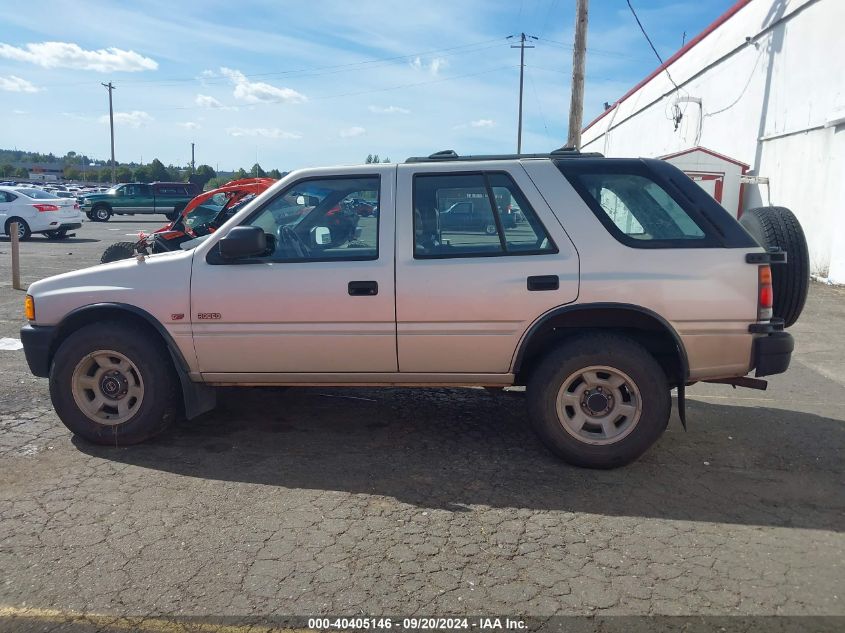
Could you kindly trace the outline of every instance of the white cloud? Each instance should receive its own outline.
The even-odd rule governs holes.
[[[251,82],[242,72],[221,66],[220,72],[234,84],[234,98],[247,103],[277,102],[288,103],[302,103],[307,101],[307,97],[293,89],[285,87],[281,88],[262,82]]]
[[[192,121],[187,121],[189,122],[182,122],[178,123],[178,125],[188,130],[196,130],[200,128],[200,124],[197,123]]]
[[[430,62],[426,63],[417,55],[410,63],[411,67],[417,70],[423,71],[426,70],[433,75],[437,75],[441,69],[448,67],[448,62],[445,58],[439,57],[432,58]]]
[[[11,111],[16,115],[24,115],[28,114],[28,111],[22,110],[16,110],[18,109]]]
[[[237,106],[226,106],[213,96],[201,94],[197,94],[195,98],[195,105],[205,108],[213,108],[225,110],[237,110]]]
[[[350,138],[360,136],[366,133],[366,129],[360,126],[354,126],[344,129],[339,132],[340,137],[345,138]]]
[[[369,110],[374,113],[389,114],[410,114],[411,110],[393,105],[385,107],[373,105],[369,105]]]
[[[115,124],[138,128],[153,121],[153,118],[147,113],[143,111],[139,111],[135,110],[130,112],[114,112],[114,118]],[[104,115],[98,118],[99,122],[109,124],[109,115]]]
[[[121,71],[126,72],[133,72],[158,69],[158,63],[152,59],[135,52],[112,47],[98,50],[86,50],[74,43],[62,42],[27,43],[23,48],[0,43],[0,57],[34,64],[47,68],[65,68],[103,72]]]
[[[278,128],[253,128],[231,127],[226,130],[229,135],[235,137],[261,137],[275,139],[298,139],[302,138],[301,134],[284,131]]]
[[[20,92],[33,93],[42,90],[30,82],[14,75],[11,75],[7,77],[0,76],[0,90],[12,92]]]
[[[478,119],[470,122],[470,126],[476,128],[495,127],[495,121],[491,119]]]

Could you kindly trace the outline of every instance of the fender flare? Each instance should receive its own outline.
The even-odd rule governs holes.
[[[123,311],[141,319],[153,328],[161,337],[169,353],[180,381],[186,418],[191,419],[214,408],[216,404],[216,390],[203,383],[198,383],[191,380],[189,374],[189,366],[181,351],[166,328],[152,315],[145,310],[133,305],[117,302],[100,302],[79,307],[66,314],[55,327],[55,337],[50,349],[49,367],[52,363],[52,357],[63,329],[70,320],[90,312],[102,310]]]
[[[521,339],[513,360],[511,372],[515,374],[519,372],[527,349],[533,336],[552,320],[558,317],[593,310],[612,312],[636,312],[652,319],[659,323],[665,331],[669,333],[673,339],[677,348],[679,358],[682,381],[686,382],[689,378],[689,362],[685,347],[679,335],[672,325],[663,317],[650,309],[633,304],[605,302],[597,302],[593,303],[572,304],[555,308],[547,312],[540,317],[530,326]]]

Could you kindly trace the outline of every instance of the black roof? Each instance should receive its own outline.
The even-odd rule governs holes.
[[[468,155],[464,156],[460,156],[453,150],[445,150],[434,153],[426,157],[410,157],[404,162],[409,163],[434,162],[469,161],[508,160],[531,158],[603,158],[602,154],[593,152],[587,153],[582,153],[572,148],[566,147],[562,147],[549,153],[521,154]]]

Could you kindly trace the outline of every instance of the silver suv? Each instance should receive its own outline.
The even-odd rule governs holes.
[[[544,155],[460,157],[450,151],[396,163],[299,170],[290,174],[246,206],[214,234],[185,244],[182,251],[134,258],[51,277],[30,286],[22,338],[31,372],[49,379],[54,408],[70,430],[92,442],[116,445],[140,442],[161,431],[175,415],[196,416],[213,408],[218,385],[475,386],[498,388],[524,384],[533,427],[550,450],[572,464],[606,469],[630,463],[663,434],[671,412],[670,390],[676,387],[682,420],[684,387],[701,380],[760,387],[766,383],[746,375],[755,368],[757,377],[782,372],[788,368],[793,341],[773,312],[772,273],[784,259],[783,251],[766,250],[729,214],[674,166],[656,160],[607,158],[563,149]],[[363,201],[378,213],[354,214],[351,201]]]

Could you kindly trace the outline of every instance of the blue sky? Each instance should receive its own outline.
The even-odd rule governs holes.
[[[107,159],[109,151],[107,91],[99,83],[114,81],[117,160],[187,164],[192,140],[197,144],[197,162],[225,169],[250,166],[257,160],[265,169],[362,162],[368,152],[398,160],[451,147],[461,153],[515,152],[519,53],[505,37],[523,32],[540,38],[526,54],[523,152],[546,152],[565,142],[568,111],[574,0],[314,0],[310,2],[249,1],[41,2],[6,0],[0,22],[0,147],[64,154],[68,149]],[[588,41],[585,123],[656,67],[657,62],[623,0],[592,0]],[[636,10],[664,59],[680,48],[684,32],[691,39],[732,4],[734,0],[633,0]]]

